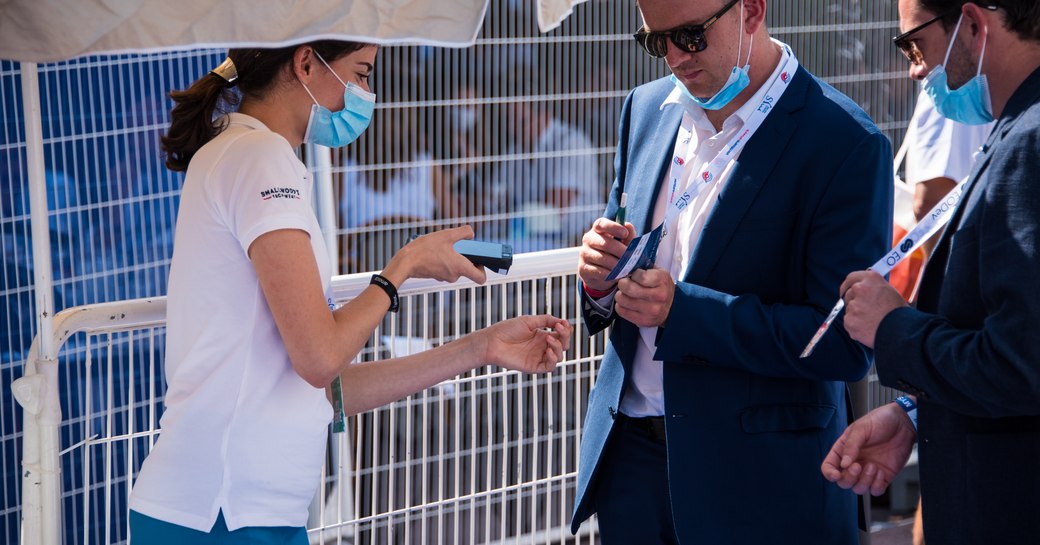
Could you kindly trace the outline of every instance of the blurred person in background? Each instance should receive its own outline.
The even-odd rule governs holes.
[[[360,143],[358,157],[381,166],[373,170],[346,158],[339,200],[341,224],[346,229],[358,232],[347,237],[345,246],[345,269],[354,272],[381,270],[397,250],[406,244],[412,235],[428,230],[433,220],[451,217],[446,211],[454,201],[446,170],[434,162],[426,142],[425,133],[420,126],[418,114],[415,108],[393,108],[376,111],[372,126]]]
[[[503,153],[508,156],[496,170],[490,185],[492,204],[487,207],[496,214],[509,215],[504,240],[512,244],[516,253],[576,246],[585,227],[597,216],[599,205],[607,191],[600,177],[593,144],[582,130],[554,117],[549,104],[543,99],[525,94],[505,108],[504,122],[509,129],[509,143]]]

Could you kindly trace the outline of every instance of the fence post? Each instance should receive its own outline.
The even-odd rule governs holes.
[[[338,226],[336,222],[337,212],[337,204],[334,197],[331,154],[331,148],[308,143],[305,147],[305,156],[312,175],[316,213],[322,231],[329,255],[331,268],[333,275],[341,274],[339,260],[340,255],[337,234]]]
[[[22,545],[60,543],[61,510],[60,505],[61,489],[58,427],[61,421],[53,327],[54,305],[45,163],[44,158],[38,67],[36,63],[24,62],[21,66],[21,77],[30,201],[35,303],[37,326],[37,351],[31,351],[21,383],[11,385],[24,409],[23,462],[23,493],[27,500],[23,505],[22,520]]]

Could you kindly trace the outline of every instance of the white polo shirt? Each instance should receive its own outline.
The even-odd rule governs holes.
[[[309,175],[286,140],[249,116],[232,112],[226,129],[197,152],[189,166],[181,198],[168,291],[166,366],[167,389],[159,439],[143,465],[130,498],[130,509],[151,517],[201,531],[209,531],[222,509],[229,531],[248,526],[303,526],[319,481],[331,411],[323,389],[312,387],[294,371],[246,250],[261,234],[280,229],[299,229],[307,232],[319,267],[319,278],[299,278],[299,282],[320,282],[326,292],[330,282],[330,267],[324,241],[311,205],[312,184]]]
[[[975,154],[985,142],[993,126],[993,122],[981,125],[967,125],[948,119],[938,113],[931,98],[921,90],[905,137],[909,142],[906,156],[905,173],[905,181],[912,186],[916,184],[937,178],[946,178],[959,182],[968,176],[974,164]]]

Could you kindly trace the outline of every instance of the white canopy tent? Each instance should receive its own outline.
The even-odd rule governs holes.
[[[285,46],[324,38],[389,44],[404,43],[459,47],[474,44],[489,0],[265,0],[259,1],[193,0],[9,0],[0,4],[0,59],[20,61],[32,232],[32,247],[38,344],[26,363],[24,375],[11,386],[24,411],[22,512],[21,544],[59,544],[61,486],[58,431],[61,419],[54,324],[54,285],[50,253],[38,63],[55,62],[86,55],[152,52],[209,47]],[[535,2],[540,31],[547,32],[557,27],[582,0],[516,0]]]
[[[320,39],[356,40],[383,44],[404,42],[444,46],[466,46],[474,42],[488,4],[487,0],[269,0],[243,2],[220,0],[31,0],[12,0],[4,3],[0,15],[0,58],[26,62],[53,62],[90,54],[138,53],[162,50],[213,47],[280,46]],[[547,32],[557,27],[582,0],[517,0],[535,2],[540,31]]]

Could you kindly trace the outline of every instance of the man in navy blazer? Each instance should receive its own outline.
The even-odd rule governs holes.
[[[837,442],[821,467],[825,477],[859,493],[882,493],[907,460],[915,440],[918,444],[925,542],[930,544],[1037,543],[1040,538],[1040,344],[1036,331],[1040,318],[1040,183],[1040,5],[1034,0],[991,0],[981,5],[961,0],[900,0],[900,26],[906,33],[895,40],[912,61],[910,77],[925,79],[925,87],[942,115],[968,124],[998,119],[965,184],[960,201],[924,272],[916,310],[906,305],[876,273],[851,273],[842,286],[847,311],[845,326],[852,337],[875,350],[880,383],[909,392],[896,403],[884,405],[853,423]]]
[[[891,144],[856,104],[803,69],[787,46],[771,40],[765,25],[766,0],[639,0],[645,26],[636,38],[649,54],[664,57],[676,79],[664,78],[634,89],[623,106],[614,183],[605,213],[584,236],[579,265],[585,320],[592,334],[613,326],[589,402],[582,442],[573,532],[595,512],[603,543],[776,544],[845,545],[858,542],[854,495],[827,483],[817,470],[828,448],[847,424],[846,382],[864,377],[872,355],[836,326],[805,360],[798,356],[838,298],[838,287],[847,272],[865,268],[888,250],[892,220]],[[615,282],[605,280],[636,233],[648,233],[666,221],[655,266]],[[690,179],[710,179],[695,197],[685,198],[683,190]],[[621,195],[627,194],[627,224],[614,223]],[[712,161],[740,148],[734,161]],[[686,209],[671,217],[668,211],[681,200]]]

